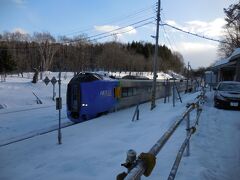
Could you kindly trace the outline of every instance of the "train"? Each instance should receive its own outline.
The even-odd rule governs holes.
[[[136,78],[128,78],[118,79],[112,78],[108,76],[96,73],[87,72],[85,73],[80,73],[73,77],[68,84],[67,89],[67,117],[72,121],[76,123],[82,122],[99,116],[103,114],[125,108],[146,102],[151,101],[152,81],[151,79],[138,77]],[[156,99],[172,95],[171,94],[171,88],[174,84],[178,87],[178,91],[181,92],[186,90],[186,85],[188,84],[188,89],[192,88],[192,83],[186,83],[186,81],[177,80],[163,81],[156,81]]]

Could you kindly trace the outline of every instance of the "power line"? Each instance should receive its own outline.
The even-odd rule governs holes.
[[[110,33],[112,33],[126,28],[130,26],[133,26],[140,23],[153,19],[153,17],[149,17],[149,18],[144,19],[134,23],[121,27],[117,28],[113,30],[97,34],[98,35],[93,35],[86,38],[87,39],[95,38],[95,37],[103,35]],[[71,41],[69,42],[75,42],[75,40]],[[77,39],[76,41],[78,41]]]
[[[147,15],[147,17],[155,15],[152,12],[150,13],[151,12],[145,14],[141,14],[141,16],[140,16],[128,19],[124,19],[115,23],[114,23],[110,25],[117,26],[124,26],[132,21],[132,22],[145,18]],[[93,33],[97,31],[94,27],[91,27],[81,30],[66,34],[62,35],[58,35],[61,36],[70,36],[72,37],[79,34],[86,34]],[[104,25],[106,24],[110,24],[110,21],[109,23],[105,23]],[[100,24],[99,26],[101,26]]]
[[[151,9],[155,6],[154,5],[150,5],[152,6],[149,6],[145,8],[143,8],[133,12],[132,13],[118,18],[113,18],[115,19],[111,18],[113,19],[104,23],[106,24],[107,23],[113,23],[117,21],[119,22],[127,20],[128,21],[130,19],[134,19],[139,15],[145,12],[147,12],[151,10],[153,10]],[[65,36],[70,35],[72,35],[78,33],[82,33],[90,30],[90,32],[94,31],[92,27],[89,26],[87,27],[82,30],[76,30],[72,32],[65,34],[64,34]]]
[[[82,41],[82,40],[95,41],[99,39],[103,39],[104,38],[109,37],[115,34],[123,34],[131,31],[138,28],[145,26],[145,25],[153,23],[154,22],[149,20],[153,19],[153,17],[149,17],[149,18],[144,19],[140,21],[127,25],[123,27],[117,28],[113,30],[107,32],[101,33],[94,35],[86,37],[79,39],[66,41],[62,43],[58,43],[48,45],[50,46],[56,46],[60,44],[67,44]],[[117,31],[125,29],[128,27],[134,26],[135,24],[136,26],[131,28],[131,29],[121,32],[117,32]],[[21,47],[22,48],[0,48],[3,49],[13,50],[20,49],[26,49]],[[38,44],[34,46],[30,46],[27,48],[38,48],[39,46],[39,44]],[[143,23],[145,24],[142,24]],[[101,37],[98,37],[99,36]],[[92,39],[93,38],[95,39]]]
[[[163,25],[162,27],[164,34],[164,38],[165,36],[170,46],[171,50],[173,50],[172,43],[171,43],[169,38]]]
[[[166,23],[162,23],[162,24],[159,25],[162,26],[167,26],[174,29],[182,32],[188,34],[201,38],[208,40],[209,40],[221,43],[225,43],[230,44],[228,42],[215,39],[211,38],[201,35],[187,31],[186,31],[182,29]]]
[[[108,37],[112,36],[113,35],[123,34],[131,31],[135,29],[137,29],[141,27],[145,26],[149,24],[152,24],[153,21],[151,21],[146,23],[145,23],[131,28],[131,29],[121,32],[108,35],[94,39],[92,40],[94,41]]]
[[[169,35],[168,37],[172,37],[171,38],[172,41],[171,41],[175,48],[175,50],[178,50],[179,49],[176,43],[175,38],[174,39],[175,34],[171,34],[173,33],[170,31],[166,31],[165,27],[163,26],[162,26],[166,34],[170,34]],[[161,23],[164,22],[165,18],[166,19],[164,11],[162,11],[162,19]]]

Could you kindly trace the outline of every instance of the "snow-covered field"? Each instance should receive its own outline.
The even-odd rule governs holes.
[[[108,114],[86,122],[62,129],[63,141],[62,145],[57,145],[57,132],[52,132],[44,135],[38,136],[19,142],[5,146],[0,147],[0,179],[3,180],[75,180],[109,180],[116,179],[117,174],[127,170],[120,165],[126,160],[126,150],[131,149],[136,150],[138,154],[148,151],[164,133],[169,127],[184,111],[187,102],[193,102],[198,93],[183,95],[183,103],[177,102],[173,108],[171,102],[164,104],[162,100],[157,100],[157,107],[151,112],[149,103],[140,105],[140,120],[133,122],[131,121],[135,108],[131,108]],[[213,92],[207,92],[207,97],[196,133],[192,136],[190,146],[191,148],[189,157],[183,157],[175,180],[200,180],[205,179],[210,180],[214,179],[219,180],[240,180],[240,111],[224,110],[215,109],[212,102]],[[0,83],[0,103],[4,109],[0,109],[0,144],[10,141],[17,138],[26,136],[32,133],[57,125],[58,121],[58,113],[55,109],[55,103],[52,99],[52,84],[47,86],[41,82],[32,85],[30,78],[7,77],[7,82]],[[150,177],[141,179],[149,179],[153,180],[162,179],[167,179],[177,153],[186,135],[185,126],[185,122],[183,122],[157,156],[157,163]],[[72,76],[68,74],[67,78],[63,80],[62,90],[63,102],[65,104],[66,85]],[[32,93],[32,91],[38,95],[44,104],[36,104],[36,99]],[[66,118],[66,110],[65,105],[63,105],[62,117],[64,122],[69,122]],[[195,114],[191,114],[191,120],[194,120]],[[50,77],[55,74],[49,74]]]

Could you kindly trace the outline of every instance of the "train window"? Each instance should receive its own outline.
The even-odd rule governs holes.
[[[136,88],[132,88],[133,96],[137,94],[137,92]]]
[[[102,80],[103,79],[103,75],[102,75],[95,73],[94,75],[97,79],[101,79]]]
[[[151,87],[148,87],[147,90],[149,92],[151,92]]]
[[[130,87],[128,88],[122,88],[122,97],[128,97],[137,95],[137,88],[134,88]]]
[[[128,88],[128,96],[133,96],[133,88]]]
[[[159,85],[156,87],[157,91],[160,91],[161,87]]]
[[[122,97],[128,97],[128,89],[126,88],[122,88]]]

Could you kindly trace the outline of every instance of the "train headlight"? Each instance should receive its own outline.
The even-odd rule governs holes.
[[[82,104],[82,107],[87,107],[89,105],[87,104]]]

